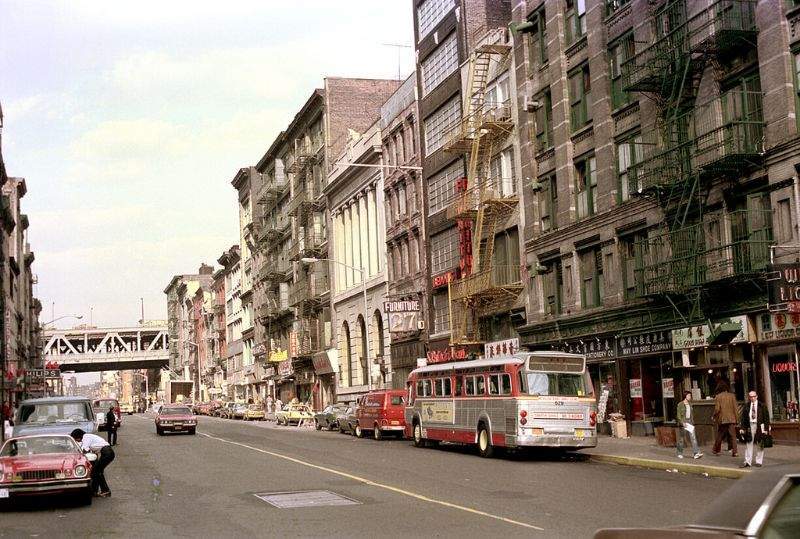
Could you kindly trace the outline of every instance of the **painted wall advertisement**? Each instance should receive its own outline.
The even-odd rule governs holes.
[[[423,402],[421,405],[421,412],[426,423],[439,423],[454,424],[454,403],[452,400],[448,402]]]
[[[642,389],[642,379],[629,379],[630,389],[630,398],[643,398]]]

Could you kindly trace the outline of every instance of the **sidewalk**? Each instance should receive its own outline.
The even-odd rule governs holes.
[[[620,439],[600,435],[597,448],[581,450],[580,454],[585,454],[593,461],[697,474],[706,474],[714,477],[739,478],[753,471],[757,471],[757,468],[738,468],[744,461],[745,446],[739,443],[737,458],[732,457],[723,444],[723,452],[718,456],[711,455],[711,447],[700,447],[705,455],[699,459],[692,459],[690,447],[684,449],[685,459],[679,459],[676,454],[676,447],[659,447],[654,436]],[[777,445],[765,450],[764,467],[800,462],[800,446]]]

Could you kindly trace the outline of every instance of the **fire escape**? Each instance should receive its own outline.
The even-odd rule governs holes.
[[[510,46],[498,39],[497,43],[479,45],[470,56],[462,119],[450,133],[445,149],[450,152],[465,153],[468,159],[467,176],[456,181],[456,197],[446,210],[447,218],[457,222],[460,240],[460,277],[448,284],[451,327],[451,346],[481,343],[478,322],[480,316],[499,310],[517,298],[522,289],[518,266],[499,266],[493,264],[494,245],[497,229],[514,211],[519,201],[518,196],[502,196],[500,189],[501,178],[492,178],[490,165],[494,150],[515,130],[510,106],[486,102],[486,92],[493,61],[499,67],[506,65],[510,56]]]
[[[656,123],[643,129],[641,148],[637,148],[636,162],[629,170],[631,194],[656,200],[664,212],[665,222],[661,229],[636,242],[634,267],[637,296],[665,299],[684,322],[708,319],[707,300],[712,289],[756,276],[764,270],[769,260],[769,247],[772,243],[771,214],[770,209],[757,199],[747,199],[738,203],[726,195],[725,209],[709,209],[708,198],[712,184],[721,186],[729,195],[737,192],[738,180],[763,164],[763,135],[762,92],[757,77],[732,86],[720,85],[710,98],[704,73],[711,72],[718,83],[733,58],[744,56],[755,49],[757,30],[755,20],[756,0],[719,0],[698,11],[695,2],[669,1],[652,15],[656,36],[652,44],[632,57],[623,66],[624,90],[641,93],[655,101],[659,111]]]

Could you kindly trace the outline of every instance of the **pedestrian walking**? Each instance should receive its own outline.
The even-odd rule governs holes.
[[[746,442],[745,461],[740,467],[744,468],[752,466],[761,467],[763,463],[764,451],[764,437],[770,434],[771,429],[769,412],[765,406],[758,402],[758,395],[754,390],[748,393],[749,403],[743,406],[739,425],[740,433]],[[755,457],[755,463],[752,463],[754,446],[758,446]]]
[[[281,398],[277,398],[275,402],[275,413],[276,413],[282,410],[283,406],[283,402],[279,399]]]
[[[109,445],[117,445],[117,416],[112,405],[106,415],[106,422],[108,441]]]
[[[691,391],[684,391],[684,399],[677,405],[677,420],[679,427],[677,438],[677,454],[678,458],[683,458],[684,440],[684,436],[688,435],[692,446],[693,458],[698,459],[702,457],[703,453],[699,451],[694,423],[694,418],[691,403]]]
[[[713,418],[717,428],[714,445],[712,451],[714,455],[719,455],[723,438],[727,438],[731,450],[734,457],[738,456],[736,440],[736,426],[738,422],[738,407],[736,401],[735,395],[731,393],[727,383],[721,382],[717,387],[715,399],[715,409],[713,414]]]
[[[268,395],[266,401],[266,406],[267,408],[266,413],[268,413],[268,414],[273,412],[273,399],[271,395]]]
[[[92,483],[91,486],[93,494],[100,497],[109,497],[111,492],[104,475],[104,469],[115,459],[115,454],[109,443],[101,437],[90,433],[86,433],[81,429],[76,429],[71,432],[71,437],[77,441],[84,452],[92,452],[98,455],[98,459],[92,463],[91,474]]]

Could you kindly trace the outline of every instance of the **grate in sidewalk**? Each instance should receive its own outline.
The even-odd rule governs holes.
[[[313,490],[309,491],[262,493],[255,494],[256,497],[280,509],[284,509],[308,507],[337,506],[350,505],[359,505],[362,503],[357,501],[333,492],[325,490]]]

